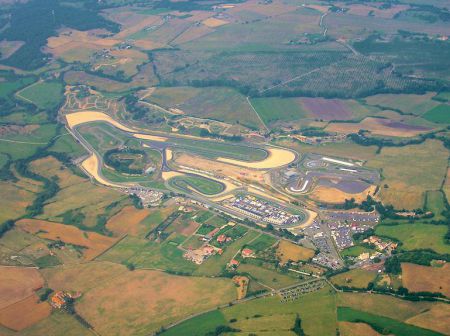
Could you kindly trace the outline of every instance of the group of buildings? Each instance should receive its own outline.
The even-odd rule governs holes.
[[[300,216],[292,214],[280,208],[275,206],[264,200],[259,199],[255,197],[247,195],[248,196],[240,196],[227,200],[226,205],[253,219],[262,221],[279,226],[284,225],[290,225],[300,221]]]
[[[136,195],[141,200],[143,207],[155,206],[159,205],[160,202],[164,195],[163,193],[149,188],[147,188],[140,186],[134,186],[127,188],[122,188],[123,192],[129,195]]]

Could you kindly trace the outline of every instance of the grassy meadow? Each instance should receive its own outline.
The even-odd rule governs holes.
[[[444,225],[437,225],[417,223],[406,223],[408,224],[388,225],[378,225],[375,229],[375,233],[378,235],[391,237],[402,242],[402,249],[406,250],[425,249],[431,249],[436,252],[441,254],[450,253],[450,246],[444,242],[444,236],[447,231],[447,227]]]
[[[419,145],[411,145],[403,147],[384,147],[379,154],[368,162],[369,167],[380,169],[382,176],[380,195],[383,202],[387,204],[391,204],[397,209],[414,209],[423,207],[425,199],[425,195],[426,191],[439,189],[446,175],[447,169],[448,151],[440,141],[432,140],[428,140]]]

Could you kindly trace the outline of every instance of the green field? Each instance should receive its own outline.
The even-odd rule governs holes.
[[[181,272],[191,274],[196,270],[198,266],[192,262],[183,258],[183,251],[177,248],[175,244],[170,241],[166,241],[159,243],[150,241],[135,255],[128,260],[129,262],[134,264],[137,268],[154,268],[166,270],[173,272]]]
[[[335,301],[334,294],[326,288],[316,292],[307,294],[292,302],[281,303],[279,296],[261,298],[208,313],[195,317],[180,324],[163,333],[164,336],[168,335],[203,336],[208,332],[212,332],[220,325],[226,325],[232,328],[242,330],[238,333],[233,333],[233,335],[270,335],[288,336],[293,334],[290,330],[294,325],[297,312],[302,320],[302,327],[306,335],[313,335],[330,336],[336,334],[336,324]]]
[[[27,111],[17,111],[19,112],[15,112],[8,115],[0,116],[0,122],[4,123],[17,124],[15,125],[37,124],[42,124],[48,121],[48,116],[45,112],[41,112],[32,114]]]
[[[245,96],[233,89],[224,87],[207,87],[203,88],[183,87],[166,88],[162,87],[156,89],[154,93],[145,100],[149,101],[168,108],[179,108],[187,114],[195,117],[216,120],[234,124],[240,124],[255,129],[262,127],[259,120],[247,102]]]
[[[19,98],[32,103],[41,109],[52,109],[58,106],[58,104],[62,101],[63,97],[63,86],[60,82],[52,81],[47,82],[39,82],[28,87],[22,90],[16,94]]]
[[[60,153],[65,153],[71,157],[76,158],[84,154],[85,152],[84,148],[77,142],[75,140],[70,134],[65,134],[67,135],[60,136],[50,148],[49,150]]]
[[[299,282],[299,279],[293,276],[292,273],[286,273],[284,274],[278,271],[249,263],[242,263],[238,268],[238,272],[244,274],[249,274],[253,280],[257,281],[269,287],[274,289],[278,289],[286,287],[294,284]]]
[[[376,276],[376,272],[359,269],[354,269],[347,272],[341,273],[330,278],[332,283],[338,286],[343,286],[355,288],[367,288],[369,282],[374,281]]]
[[[202,264],[195,273],[195,275],[214,276],[219,275],[223,271],[227,264],[239,250],[259,234],[255,231],[251,230],[245,235],[239,239],[234,241],[228,246],[226,248],[222,255],[215,255],[211,257]]]
[[[261,234],[260,236],[246,246],[256,252],[263,251],[274,245],[277,241],[277,239],[271,236],[265,234]]]
[[[401,248],[405,250],[424,249],[431,249],[438,253],[444,254],[445,253],[450,253],[450,245],[445,244],[444,237],[447,231],[447,227],[444,225],[438,225],[415,223],[407,223],[409,224],[389,225],[378,225],[375,230],[375,234],[394,238],[402,242],[403,244]]]
[[[176,188],[189,192],[191,188],[200,193],[207,195],[213,195],[217,194],[221,192],[225,189],[224,185],[216,181],[198,176],[194,175],[188,175],[184,176],[180,176],[174,177],[169,180],[169,184]]]
[[[161,335],[168,336],[177,336],[181,333],[186,336],[203,336],[210,332],[214,331],[217,326],[223,325],[227,325],[228,321],[225,318],[223,313],[219,310],[216,310],[209,312],[188,320],[184,322],[173,328],[169,329]]]
[[[426,194],[425,210],[433,212],[434,216],[433,219],[438,220],[444,220],[445,218],[442,214],[443,211],[446,210],[446,206],[445,197],[442,191],[428,191]]]
[[[353,246],[343,250],[341,253],[342,257],[358,257],[360,254],[368,252],[371,253],[375,252],[374,250],[367,248],[363,246]]]
[[[9,73],[4,73],[0,71],[0,78],[4,77],[7,81],[1,82],[0,89],[0,98],[6,99],[10,98],[11,95],[18,90],[23,87],[31,84],[35,79],[34,77],[21,77],[13,75]]]
[[[2,137],[3,141],[0,141],[0,153],[9,154],[13,160],[24,158],[32,155],[40,148],[46,145],[51,138],[56,135],[56,131],[57,127],[55,124],[45,124],[40,126],[28,134],[12,134]]]
[[[434,97],[437,99],[443,101],[450,101],[450,92],[448,91],[443,91],[445,92],[441,92]]]
[[[294,98],[255,98],[250,101],[260,117],[267,126],[273,123],[278,121],[283,122],[293,121],[309,117],[308,113],[302,106],[298,100]]]
[[[440,124],[446,124],[450,123],[450,105],[446,104],[441,104],[431,109],[424,114],[423,117],[424,118],[429,121]]]
[[[338,321],[361,322],[369,324],[370,326],[384,335],[391,334],[398,336],[409,336],[413,335],[420,336],[437,336],[442,334],[397,321],[393,319],[356,310],[346,307],[339,307],[337,311]]]
[[[207,221],[215,215],[212,212],[208,211],[202,211],[198,213],[197,213],[195,217],[195,221],[201,224]]]
[[[366,104],[378,106],[388,109],[399,110],[405,113],[411,113],[415,115],[421,115],[431,109],[438,105],[438,102],[432,100],[434,93],[428,93],[423,95],[409,94],[381,94],[365,98]]]

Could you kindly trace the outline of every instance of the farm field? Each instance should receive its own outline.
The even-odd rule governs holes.
[[[377,329],[382,329],[400,336],[405,336],[414,334],[427,336],[442,335],[439,333],[417,327],[388,318],[379,316],[372,314],[355,310],[351,309],[353,308],[340,307],[337,312],[339,321],[357,322],[361,322],[366,323],[373,326]]]
[[[285,263],[290,260],[295,262],[302,261],[306,261],[310,259],[314,256],[314,251],[305,247],[294,244],[284,240],[281,240],[278,245],[276,252],[277,256],[280,260],[281,263]]]
[[[238,267],[238,271],[242,274],[249,274],[251,278],[251,281],[256,281],[270,288],[274,289],[278,289],[292,285],[300,281],[294,276],[292,276],[287,273],[283,274],[280,272],[252,264],[248,263],[243,263]]]
[[[144,335],[157,330],[162,326],[189,314],[204,310],[233,300],[237,292],[229,279],[212,279],[174,276],[155,271],[136,270],[136,271],[116,277],[106,284],[89,290],[77,305],[77,309],[82,316],[100,332],[112,335]],[[119,293],[116,288],[123,288]]]
[[[347,248],[342,251],[341,254],[344,257],[350,256],[352,257],[356,257],[363,253],[370,252],[368,253],[373,253],[374,251],[374,250],[367,248],[363,246],[354,246]]]
[[[331,122],[325,129],[326,131],[347,134],[357,133],[361,130],[365,130],[374,135],[389,137],[413,137],[431,131],[432,128],[420,125],[415,125],[393,120],[381,118],[368,117],[357,123],[351,123]]]
[[[41,220],[27,219],[23,219],[17,222],[17,226],[21,229],[27,232],[35,234],[40,237],[50,240],[59,241],[76,246],[80,246],[84,248],[83,255],[86,260],[91,260],[114,244],[117,240],[94,232],[88,232],[81,230],[74,226],[60,224]]]
[[[260,117],[266,125],[270,125],[277,122],[287,122],[294,121],[309,117],[307,110],[305,110],[297,99],[281,98],[256,98],[251,100],[251,104],[255,109]]]
[[[3,200],[2,205],[3,209],[0,213],[0,222],[2,223],[7,220],[14,219],[18,218],[22,216],[26,213],[26,207],[32,204],[35,197],[35,193],[39,190],[39,184],[32,184],[25,180],[23,180],[23,183],[18,184],[16,181],[16,183],[0,181],[0,196]]]
[[[412,224],[386,225],[378,225],[375,229],[376,234],[393,238],[402,242],[402,249],[406,250],[423,249],[429,248],[438,253],[446,254],[450,252],[450,246],[444,243],[444,238],[447,228],[443,225],[435,225],[416,223],[410,223]]]
[[[343,287],[366,288],[370,282],[374,281],[376,276],[376,272],[359,269],[356,269],[336,275],[330,278],[331,282],[335,285]]]
[[[450,276],[450,268],[448,263],[441,267],[434,267],[424,266],[407,263],[402,263],[402,282],[405,288],[408,288],[410,292],[420,292],[424,291],[433,292],[438,292],[450,298],[450,285],[448,280]]]
[[[411,113],[415,115],[423,115],[428,111],[439,105],[439,103],[431,99],[436,95],[434,92],[430,92],[422,95],[408,94],[382,94],[368,97],[364,99],[366,103],[370,105],[382,107],[386,109],[399,110],[405,113]]]
[[[0,0],[0,336],[113,336],[117,335],[246,336],[419,336],[450,335],[450,246],[449,241],[450,201],[450,10],[447,0],[362,1],[228,0],[108,0],[102,1]]]
[[[13,160],[22,159],[30,156],[34,154],[44,147],[56,134],[56,125],[48,124],[44,124],[42,125],[30,125],[19,127],[17,131],[5,132],[7,134],[2,134],[3,141],[0,142],[0,153],[9,154]],[[12,147],[11,144],[15,144]]]
[[[415,209],[423,206],[425,194],[426,190],[438,190],[446,176],[448,151],[441,143],[433,140],[429,140],[419,145],[411,145],[399,148],[394,147],[390,148],[383,148],[379,154],[368,162],[368,166],[383,170],[382,177],[383,175],[382,186],[380,192],[381,199],[387,204],[391,204],[398,209]],[[424,176],[423,171],[429,172]]]
[[[199,118],[217,120],[233,124],[241,124],[249,127],[253,129],[257,129],[261,127],[259,120],[253,111],[243,95],[231,89],[218,87],[202,88],[197,88],[181,87],[179,88],[157,88],[146,100],[157,104],[167,108],[176,108],[182,111],[187,115]]]
[[[295,321],[295,317],[297,313],[301,316],[303,330],[309,335],[334,335],[336,331],[335,298],[333,293],[328,290],[328,287],[317,292],[304,295],[298,300],[291,302],[280,303],[279,297],[268,297],[255,300],[219,310],[218,312],[214,312],[199,316],[185,322],[162,334],[165,335],[177,335],[182,330],[188,330],[187,336],[194,335],[199,335],[193,326],[207,319],[215,322],[205,326],[205,330],[212,331],[216,325],[223,323],[233,328],[239,329],[245,333],[254,333],[269,334],[275,332],[279,335],[293,335],[290,331]]]
[[[423,115],[423,118],[429,121],[439,124],[446,124],[450,123],[450,105],[446,104],[442,104],[435,107],[434,107],[428,111]]]
[[[28,328],[20,332],[20,335],[29,336],[40,335],[44,335],[55,336],[63,334],[69,336],[92,336],[92,331],[89,330],[84,326],[73,316],[61,311],[54,311],[50,316]]]
[[[442,220],[445,218],[442,214],[443,211],[446,210],[446,202],[444,197],[445,197],[442,191],[429,191],[426,193],[426,197],[425,208],[429,211],[433,212],[434,216],[433,219],[438,220]]]
[[[415,325],[419,327],[436,331],[446,335],[450,333],[450,328],[447,322],[450,312],[448,305],[444,304],[436,304],[428,310],[426,310],[422,313],[406,320],[407,323]]]
[[[60,82],[52,81],[54,82],[48,81],[50,82],[38,82],[16,93],[17,96],[22,99],[35,105],[41,109],[52,109],[56,107],[62,101],[63,97],[63,86]]]
[[[225,268],[227,264],[246,244],[250,242],[258,236],[258,233],[250,229],[242,238],[236,240],[229,245],[226,249],[222,255],[216,255],[211,257],[201,265],[198,269],[194,274],[203,276],[207,275],[211,276],[220,274]]]

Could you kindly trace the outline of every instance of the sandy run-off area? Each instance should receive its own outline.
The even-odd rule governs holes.
[[[120,130],[131,133],[136,133],[133,136],[140,139],[147,140],[158,141],[162,142],[167,141],[167,138],[163,137],[146,134],[139,133],[139,130],[134,129],[126,126],[118,122],[108,115],[102,112],[94,111],[82,111],[80,112],[71,113],[66,115],[66,119],[69,127],[72,129],[77,126],[84,123],[93,122],[99,121],[108,123]]]
[[[261,161],[250,162],[220,157],[216,160],[223,162],[232,164],[244,167],[256,169],[267,169],[279,167],[284,166],[292,162],[296,159],[296,155],[291,151],[286,149],[278,148],[266,148],[269,153],[267,158]]]
[[[87,159],[83,161],[81,165],[83,169],[99,183],[106,186],[115,187],[121,187],[121,185],[112,183],[100,176],[99,171],[99,161],[98,157],[94,154],[91,154]]]
[[[136,133],[137,131],[122,124],[116,121],[111,117],[103,112],[93,111],[83,111],[79,112],[71,113],[66,115],[67,125],[72,129],[77,126],[84,123],[100,121],[106,122],[121,130],[128,132]]]

